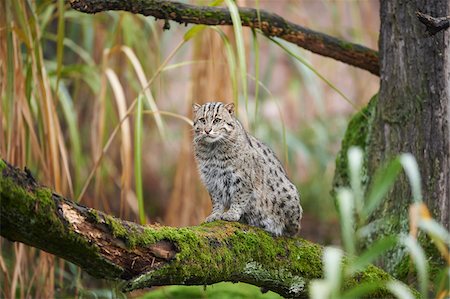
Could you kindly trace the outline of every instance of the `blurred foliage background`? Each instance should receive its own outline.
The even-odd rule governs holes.
[[[199,181],[192,154],[190,118],[192,104],[213,101],[235,102],[238,106],[239,117],[250,132],[271,146],[283,162],[292,180],[299,189],[305,214],[302,227],[305,238],[327,245],[339,243],[338,218],[330,193],[335,158],[349,118],[359,108],[364,106],[379,87],[378,78],[366,72],[314,54],[287,43],[282,43],[296,55],[289,54],[273,42],[247,28],[237,31],[230,27],[193,27],[170,23],[170,30],[163,30],[164,21],[124,12],[108,12],[91,15],[76,12],[61,0],[0,0],[0,156],[16,166],[27,166],[38,179],[58,192],[83,204],[131,221],[179,226],[200,224],[210,211],[210,199]],[[98,298],[123,296],[112,283],[93,279],[73,265],[36,249],[0,239],[0,297],[35,298],[71,297]],[[238,0],[237,5],[264,9],[276,13],[297,24],[376,49],[379,29],[379,3],[374,0],[349,1],[289,0]],[[354,108],[332,88],[296,59],[295,55],[300,56],[352,101]],[[209,1],[189,1],[194,4],[209,5]],[[126,295],[136,297],[146,292],[142,291]]]

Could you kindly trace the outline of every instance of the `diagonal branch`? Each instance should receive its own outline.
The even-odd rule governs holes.
[[[239,13],[243,26],[259,29],[264,35],[280,38],[323,56],[330,57],[350,65],[366,70],[375,75],[379,75],[379,63],[378,52],[360,45],[348,42],[301,26],[288,21],[277,15],[260,9],[258,18],[258,9],[248,8],[239,8]],[[233,25],[229,9],[221,7],[198,6],[167,0],[143,0],[139,1],[117,0],[69,0],[71,7],[77,10],[86,13],[94,13],[111,10],[122,10],[154,17],[158,19],[172,20],[181,23],[212,25]],[[171,28],[166,22],[165,29]]]
[[[262,230],[237,223],[217,222],[194,227],[176,228],[155,225],[143,226],[118,219],[93,209],[80,205],[62,197],[36,182],[29,172],[20,170],[9,165],[0,159],[0,235],[12,241],[17,241],[36,247],[63,258],[78,265],[93,276],[101,278],[126,280],[125,290],[130,290],[159,285],[203,285],[216,283],[222,281],[245,282],[266,288],[287,297],[307,297],[309,281],[322,277],[322,250],[320,246],[299,238],[295,239],[282,237],[274,238]],[[389,275],[374,266],[370,267],[345,282],[346,289],[365,282],[390,279]],[[385,291],[381,290],[374,293],[373,297],[384,297]]]
[[[416,15],[420,22],[424,24],[426,26],[426,30],[427,32],[430,36],[434,35],[440,31],[448,29],[450,26],[450,16],[443,17],[437,18],[421,12],[420,11],[416,11]]]

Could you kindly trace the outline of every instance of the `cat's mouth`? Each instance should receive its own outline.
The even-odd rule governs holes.
[[[199,139],[204,142],[209,143],[213,143],[218,141],[223,138],[219,135],[211,134],[202,134]]]

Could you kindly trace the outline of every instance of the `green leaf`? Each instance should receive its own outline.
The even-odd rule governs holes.
[[[386,286],[389,291],[397,298],[402,299],[415,299],[414,295],[410,291],[407,286],[400,282],[395,280],[388,282]]]
[[[82,153],[81,140],[79,128],[77,120],[77,114],[73,104],[73,101],[69,92],[64,84],[60,83],[59,86],[58,95],[59,101],[61,105],[62,110],[67,123],[69,134],[72,150],[74,164],[75,178],[75,194],[79,193],[81,187],[80,184],[81,180],[82,170],[85,166],[85,161],[84,157]]]
[[[342,294],[340,298],[343,299],[365,298],[370,294],[376,291],[382,287],[384,283],[383,281],[375,282],[366,282],[358,285],[347,291],[343,294]]]
[[[255,56],[254,61],[255,71],[254,69],[255,75],[255,80],[256,84],[255,85],[254,98],[255,102],[254,119],[254,128],[256,127],[258,119],[259,101],[259,87],[260,65],[260,46],[258,40],[258,36],[255,29],[252,29],[253,44],[253,48]],[[259,5],[259,0],[257,0],[257,5]],[[257,10],[258,12],[259,14],[259,10]]]
[[[58,90],[59,83],[61,78],[61,71],[63,64],[64,43],[65,27],[64,10],[65,12],[65,1],[63,0],[59,0],[58,3],[58,22],[57,43],[57,73],[56,90]]]
[[[136,194],[138,202],[139,217],[141,225],[146,223],[143,194],[142,173],[142,123],[143,125],[142,118],[143,104],[142,97],[141,93],[138,97],[137,101],[135,119],[135,134],[134,154],[135,174]]]
[[[441,269],[437,275],[435,280],[434,283],[436,291],[435,295],[437,299],[438,298],[447,298],[444,296],[449,294],[450,286],[450,266],[446,266],[448,267]]]
[[[415,157],[408,153],[405,154],[400,155],[400,161],[408,178],[410,183],[413,196],[414,202],[422,202],[421,179],[419,170]]]
[[[322,280],[312,280],[309,285],[309,292],[310,298],[319,299],[326,299],[330,298],[330,287],[328,281]]]
[[[371,214],[379,205],[388,192],[392,187],[395,182],[397,177],[401,170],[401,165],[399,159],[395,159],[390,162],[384,167],[377,170],[374,176],[374,181],[370,188],[362,213],[366,220]]]
[[[317,76],[332,89],[338,93],[341,97],[355,109],[355,111],[359,111],[360,109],[341,91],[333,84],[317,71],[311,64],[301,57],[289,49],[286,42],[270,37],[268,37],[270,40],[287,52],[290,56],[294,58],[304,65],[310,70]],[[366,119],[367,115],[363,114]]]
[[[427,298],[428,282],[428,264],[426,256],[424,251],[415,238],[411,236],[407,236],[402,238],[402,242],[408,250],[415,265],[417,270],[418,278],[420,286],[420,290],[423,298]]]
[[[230,12],[231,18],[232,20],[236,43],[237,53],[238,58],[242,92],[244,96],[245,104],[246,111],[248,111],[248,104],[247,81],[246,58],[243,34],[242,25],[238,9],[234,1],[228,0],[224,0]]]
[[[213,7],[213,6],[217,6],[221,5],[224,1],[225,0],[216,0],[212,1],[212,2],[208,4],[208,6]]]
[[[236,75],[236,70],[237,66],[236,61],[235,54],[233,50],[232,46],[227,36],[226,35],[220,28],[216,27],[212,27],[212,29],[216,31],[220,36],[225,47],[226,55],[227,57],[232,86],[233,96],[234,103],[238,104],[238,81]]]
[[[337,248],[330,247],[326,247],[323,253],[324,275],[325,279],[328,283],[330,290],[331,296],[334,298],[338,298],[340,292],[342,271],[341,267],[342,263],[342,258],[344,254],[343,251]]]
[[[421,219],[418,224],[419,227],[433,238],[436,238],[450,246],[450,234],[441,224],[437,222],[433,219],[429,219],[425,220]]]
[[[370,264],[385,252],[394,246],[397,242],[397,238],[394,236],[389,236],[378,240],[375,242],[366,250],[358,257],[351,263],[348,271],[352,274],[362,271]]]
[[[350,147],[347,154],[348,160],[348,167],[351,187],[354,195],[355,205],[356,210],[358,215],[361,213],[363,204],[363,193],[361,181],[362,174],[363,160],[363,153],[361,149],[357,147]]]
[[[191,39],[196,36],[199,32],[203,31],[203,30],[208,27],[205,25],[195,25],[186,32],[183,37],[184,40],[187,41]]]
[[[341,226],[342,237],[345,249],[347,253],[351,256],[355,255],[355,242],[354,238],[355,234],[354,227],[354,201],[352,192],[348,189],[344,188],[339,190],[338,191],[337,196],[339,211]]]

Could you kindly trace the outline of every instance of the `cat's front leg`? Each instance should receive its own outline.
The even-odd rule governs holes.
[[[224,207],[222,202],[218,200],[212,200],[213,207],[211,213],[205,220],[206,223],[211,222],[218,220],[220,220],[224,210]]]
[[[244,213],[246,207],[251,197],[251,194],[245,193],[238,193],[234,198],[231,203],[230,207],[228,211],[222,214],[221,219],[226,221],[235,222],[239,221],[242,216]]]

